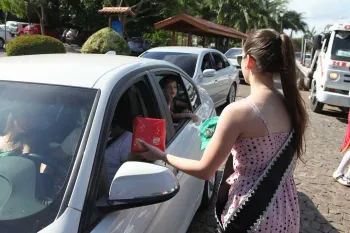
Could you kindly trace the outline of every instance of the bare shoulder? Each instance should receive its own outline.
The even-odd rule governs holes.
[[[225,125],[226,128],[230,130],[241,131],[243,130],[249,118],[252,114],[251,109],[244,100],[243,100],[232,103],[225,107],[220,116],[220,118],[219,122],[221,125]]]
[[[242,100],[232,103],[225,107],[221,114],[222,117],[228,117],[233,118],[237,120],[241,119],[245,119],[246,116],[251,114],[251,109],[248,104],[243,100]]]

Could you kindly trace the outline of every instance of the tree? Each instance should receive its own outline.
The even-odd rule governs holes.
[[[16,0],[25,2],[26,7],[28,14],[29,15],[33,13],[36,13],[40,21],[41,32],[43,36],[44,34],[45,36],[45,27],[44,27],[47,23],[47,16],[48,0]]]
[[[285,29],[290,29],[291,31],[291,38],[292,36],[293,31],[300,31],[305,32],[307,28],[307,24],[303,21],[303,14],[295,11],[284,11],[280,18],[281,30],[282,31]]]
[[[7,27],[6,23],[8,15],[9,14],[15,15],[16,17],[20,18],[24,18],[26,14],[24,2],[15,0],[0,0],[0,11],[1,9],[4,13],[5,31],[5,43],[7,40]]]
[[[312,38],[316,35],[317,32],[316,31],[314,26],[310,31],[310,28],[308,28],[305,32],[305,36]]]

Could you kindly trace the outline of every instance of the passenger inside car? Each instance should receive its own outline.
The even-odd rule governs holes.
[[[128,156],[131,150],[132,140],[132,133],[123,129],[117,125],[112,125],[110,132],[110,136],[105,153],[105,157],[107,172],[109,186],[111,184],[115,175],[120,167],[122,163],[128,160]]]
[[[199,121],[198,120],[198,116],[197,115],[192,113],[189,109],[189,105],[184,101],[179,98],[177,94],[178,85],[175,77],[171,75],[169,75],[160,80],[160,85],[163,90],[163,92],[171,96],[165,96],[165,98],[169,101],[168,103],[169,109],[171,113],[172,118],[175,122],[182,119],[186,118],[190,118],[195,122]]]
[[[5,128],[2,136],[0,136],[0,157],[18,155],[24,154],[31,153],[33,146],[34,141],[33,136],[35,135],[35,131],[36,125],[34,121],[36,117],[29,111],[25,111],[20,109],[12,109],[9,114],[7,120]]]

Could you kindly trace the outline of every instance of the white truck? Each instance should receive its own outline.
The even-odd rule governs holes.
[[[309,40],[303,37],[302,50],[300,61],[296,61],[299,88],[303,90],[311,90],[310,98],[310,104],[311,110],[317,113],[321,113],[325,104],[338,107],[343,111],[347,111],[350,107],[350,30],[350,21],[347,24],[339,23],[327,26],[324,32],[312,38],[311,64],[306,67],[305,63],[306,45]]]

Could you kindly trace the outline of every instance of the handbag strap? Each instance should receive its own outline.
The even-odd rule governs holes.
[[[252,230],[257,225],[259,220],[266,212],[270,204],[274,197],[277,190],[285,177],[285,173],[288,169],[294,158],[296,150],[296,142],[293,136],[293,131],[284,145],[273,160],[265,170],[265,175],[260,179],[258,184],[255,188],[249,195],[249,197],[237,210],[226,225],[222,232],[246,233]]]

